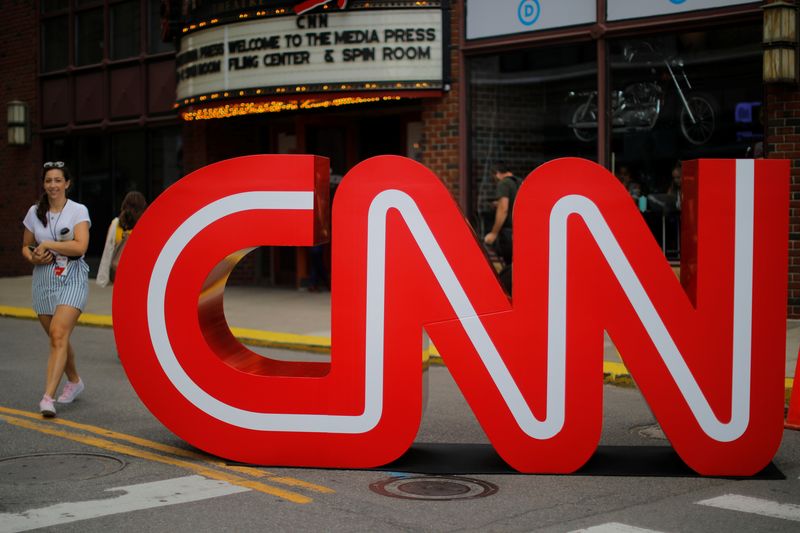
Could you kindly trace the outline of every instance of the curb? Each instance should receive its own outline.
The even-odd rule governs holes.
[[[236,338],[244,344],[255,346],[289,349],[326,353],[330,352],[330,338],[287,333],[273,332],[234,327],[230,330]],[[82,313],[78,319],[78,325],[107,328],[113,327],[112,317],[108,315],[102,315],[87,313]],[[30,308],[13,307],[0,305],[0,317],[6,317],[23,319],[38,320],[37,314]]]
[[[257,330],[244,328],[232,327],[231,331],[235,338],[243,344],[254,346],[323,353],[330,353],[331,338],[327,337],[314,336]],[[635,383],[624,364],[620,362],[604,361],[603,366],[604,383],[635,388]],[[108,328],[113,326],[112,316],[87,313],[82,313],[78,320],[79,325]],[[0,305],[0,317],[6,317],[36,320],[37,316],[32,309]],[[437,349],[431,344],[428,352],[422,354],[426,364],[446,366]],[[785,400],[788,404],[793,388],[793,378],[785,378]]]

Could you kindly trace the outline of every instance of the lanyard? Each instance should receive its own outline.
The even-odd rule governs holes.
[[[66,207],[66,205],[69,200],[67,200],[53,223],[52,216],[50,222],[51,222],[50,231],[54,241],[58,241],[57,232],[57,225],[63,212]]]

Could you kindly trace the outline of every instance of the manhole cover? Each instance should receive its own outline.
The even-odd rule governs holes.
[[[34,454],[11,457],[0,459],[0,484],[39,484],[65,481],[86,480],[112,474],[122,469],[125,465],[125,461],[109,455],[89,453],[53,453],[49,454]]]
[[[647,438],[653,439],[666,440],[666,436],[660,426],[656,424],[650,425],[632,428],[641,436]]]
[[[469,499],[489,496],[497,492],[498,487],[492,483],[471,478],[449,476],[445,477],[421,476],[406,477],[385,479],[371,484],[370,489],[374,492],[386,496],[408,499],[423,500],[446,500]]]

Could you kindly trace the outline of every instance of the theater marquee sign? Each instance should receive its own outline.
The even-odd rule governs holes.
[[[209,23],[207,28],[188,33],[181,39],[181,52],[176,56],[178,105],[196,104],[211,100],[252,96],[285,95],[336,92],[443,89],[443,10],[418,8],[389,10],[353,10],[297,16],[293,14],[219,25]]]

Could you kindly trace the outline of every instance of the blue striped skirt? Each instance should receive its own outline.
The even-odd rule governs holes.
[[[34,311],[40,315],[54,315],[57,305],[67,305],[83,311],[88,299],[88,277],[89,267],[82,258],[69,261],[66,272],[61,276],[55,276],[54,264],[34,266],[32,286],[32,301]]]

